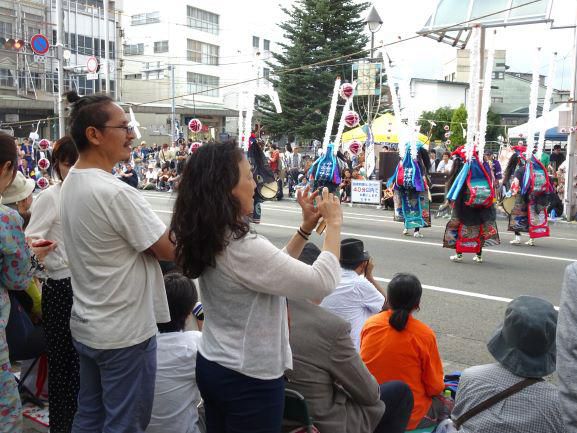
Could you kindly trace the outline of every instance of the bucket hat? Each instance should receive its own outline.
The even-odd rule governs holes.
[[[4,192],[2,196],[2,204],[13,204],[25,199],[31,195],[34,190],[36,185],[34,180],[25,177],[22,173],[18,171],[12,183]]]
[[[366,261],[370,259],[370,256],[368,252],[364,250],[364,245],[362,241],[358,239],[350,238],[341,240],[340,253],[340,263],[344,265],[352,265]]]
[[[557,312],[552,304],[540,298],[529,296],[520,296],[509,303],[506,310],[504,322],[496,331],[488,343],[487,348],[494,358],[504,367],[517,376],[528,378],[541,378],[554,372],[556,368],[556,338]]]

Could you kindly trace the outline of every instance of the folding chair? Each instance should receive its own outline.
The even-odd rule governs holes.
[[[309,414],[308,407],[305,398],[299,392],[289,389],[285,389],[285,396],[284,419],[296,422],[300,424],[300,428],[305,426],[307,433],[313,433],[313,421]]]

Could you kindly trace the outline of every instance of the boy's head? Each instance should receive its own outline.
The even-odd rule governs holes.
[[[164,281],[170,313],[171,321],[167,323],[161,323],[157,324],[158,328],[161,333],[174,332],[179,332],[184,330],[188,318],[192,313],[194,307],[198,300],[198,295],[194,281],[178,273],[171,273],[164,276]]]

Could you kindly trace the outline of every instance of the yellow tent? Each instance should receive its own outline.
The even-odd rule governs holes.
[[[395,118],[393,114],[387,113],[373,120],[372,129],[375,143],[398,143],[398,137],[396,129]],[[357,127],[342,134],[342,142],[345,143],[349,142],[355,139],[362,142],[366,141],[366,136],[362,126]],[[417,138],[424,144],[428,144],[427,136],[419,133]]]

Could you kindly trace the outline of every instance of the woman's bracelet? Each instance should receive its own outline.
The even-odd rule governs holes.
[[[303,229],[302,230],[302,226],[300,227],[299,228],[299,229],[304,235],[309,236],[312,234],[312,230],[311,232],[308,232]]]
[[[297,233],[306,241],[310,240],[309,239],[309,235],[306,235],[304,231],[300,228],[297,231]]]

